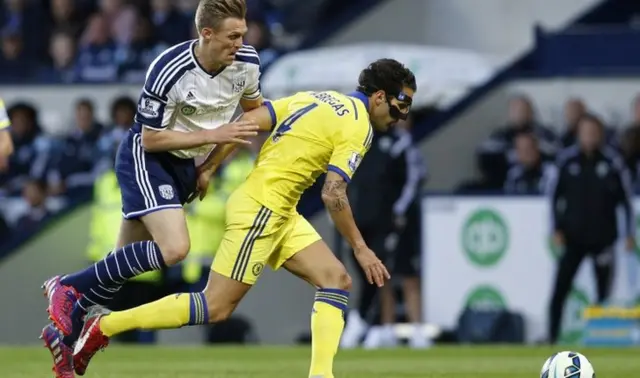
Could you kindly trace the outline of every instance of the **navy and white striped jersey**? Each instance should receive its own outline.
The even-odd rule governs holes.
[[[259,83],[260,63],[256,49],[246,44],[237,52],[234,63],[213,74],[206,72],[196,59],[194,50],[198,40],[190,40],[174,46],[166,50],[153,61],[147,72],[144,87],[139,99],[135,120],[134,131],[140,132],[145,127],[155,130],[171,130],[183,132],[191,132],[207,129],[214,129],[231,121],[241,99],[258,99],[261,95]],[[169,151],[180,158],[192,158],[208,154],[214,146],[203,146],[187,150]]]

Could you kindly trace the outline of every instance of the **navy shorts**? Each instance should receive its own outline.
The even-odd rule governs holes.
[[[121,143],[116,156],[115,171],[121,191],[122,201],[122,209],[125,219],[135,219],[156,211],[172,208],[181,208],[196,188],[197,176],[194,159],[181,159],[167,152],[157,153],[151,153],[144,151],[141,141],[141,134],[129,131]]]

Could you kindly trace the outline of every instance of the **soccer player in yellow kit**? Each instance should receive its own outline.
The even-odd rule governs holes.
[[[159,329],[218,322],[227,319],[260,275],[266,263],[274,269],[282,267],[312,284],[317,288],[312,314],[312,357],[309,378],[333,378],[333,362],[344,325],[343,314],[347,307],[351,279],[345,269],[307,220],[295,211],[302,193],[323,173],[328,172],[322,191],[322,198],[338,229],[353,248],[356,257],[372,284],[383,285],[389,274],[382,263],[366,245],[354,221],[346,193],[346,187],[372,142],[374,129],[385,130],[399,119],[406,119],[416,87],[415,79],[411,71],[395,60],[383,59],[375,62],[361,72],[357,92],[347,95],[334,92],[304,92],[271,102],[242,116],[255,121],[262,130],[273,130],[261,150],[253,170],[245,182],[228,198],[225,235],[216,255],[207,287],[202,292],[173,295],[127,311],[111,312],[99,307],[90,310],[75,351],[81,358],[90,359],[96,351],[107,346],[109,337],[133,329]],[[211,173],[234,146],[220,148],[202,167],[199,180],[207,182]]]

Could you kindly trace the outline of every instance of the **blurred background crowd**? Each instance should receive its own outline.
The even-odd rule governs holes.
[[[198,0],[154,0],[150,1],[102,0],[8,0],[3,2],[0,12],[2,44],[2,56],[0,62],[0,79],[4,82],[30,83],[115,82],[141,82],[152,60],[168,47],[196,36],[193,18]],[[341,2],[332,0],[311,0],[303,2],[288,0],[248,0],[248,31],[244,43],[254,46],[259,53],[263,66],[267,66],[282,53],[295,49],[303,44],[310,31],[326,21]]]
[[[602,129],[602,134],[596,137],[617,152],[624,161],[633,181],[633,190],[637,192],[640,188],[638,177],[640,170],[640,96],[632,100],[629,105],[629,114],[617,118],[624,119],[632,119],[630,123],[613,124],[594,113],[583,99],[577,97],[567,98],[562,107],[561,121],[555,125],[548,125],[541,121],[536,114],[536,105],[533,100],[524,95],[515,95],[508,102],[504,117],[507,121],[502,125],[498,125],[489,137],[478,144],[476,163],[480,177],[461,183],[456,190],[460,193],[482,193],[503,191],[507,194],[523,194],[528,195],[545,194],[551,169],[559,152],[578,144],[580,123],[599,123],[595,126]],[[593,114],[597,119],[584,119]]]

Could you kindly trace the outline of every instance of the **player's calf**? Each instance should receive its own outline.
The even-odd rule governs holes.
[[[204,296],[207,302],[208,314],[208,322],[211,324],[224,321],[228,319],[244,296],[251,287],[251,285],[243,283],[222,275],[212,270],[207,285],[204,291]]]

